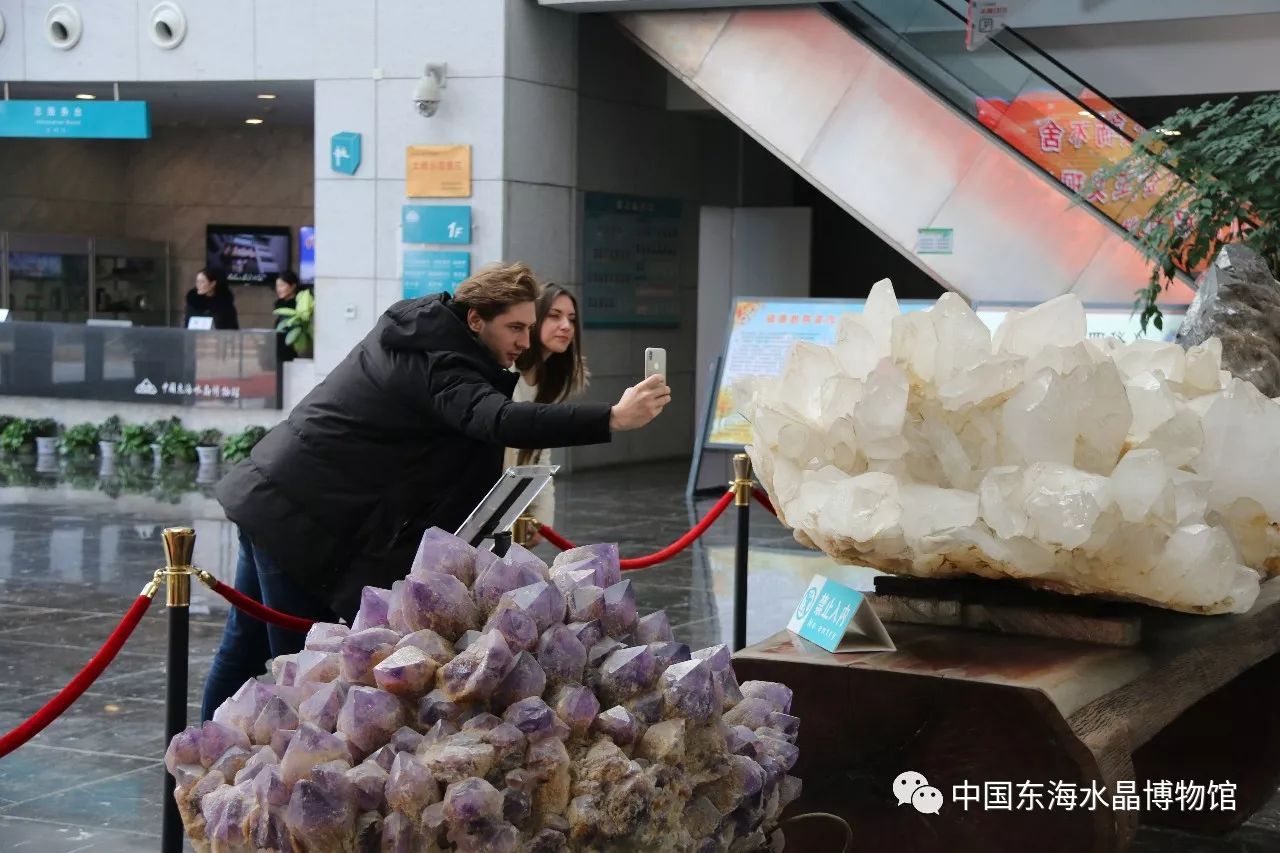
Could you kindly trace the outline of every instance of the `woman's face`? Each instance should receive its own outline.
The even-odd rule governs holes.
[[[197,293],[203,296],[208,296],[212,294],[214,290],[214,282],[207,277],[204,273],[198,273],[196,277],[196,287]]]
[[[275,285],[276,294],[278,299],[287,299],[295,297],[297,290],[296,286],[277,277]]]
[[[543,347],[549,353],[561,354],[567,351],[573,343],[576,318],[576,311],[572,298],[565,294],[561,294],[554,301],[542,324],[540,331],[540,340]]]

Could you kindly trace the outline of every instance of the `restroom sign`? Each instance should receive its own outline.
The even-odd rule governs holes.
[[[361,134],[353,132],[341,132],[335,134],[331,137],[330,152],[330,162],[331,170],[338,173],[349,175],[355,175],[361,161]]]

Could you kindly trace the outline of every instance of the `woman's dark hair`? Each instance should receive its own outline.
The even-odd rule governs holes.
[[[522,372],[533,370],[533,382],[537,387],[536,403],[557,403],[584,390],[589,380],[582,346],[581,321],[576,298],[567,290],[553,282],[545,285],[535,304],[536,318],[528,349],[517,359],[516,368]],[[541,341],[541,330],[544,322],[560,296],[567,296],[574,306],[573,341],[564,353],[551,353],[544,358],[544,348]],[[517,464],[524,465],[531,464],[537,457],[539,450],[520,450]]]
[[[300,286],[300,280],[297,274],[291,270],[287,270],[278,274],[278,279],[296,288]]]
[[[225,277],[221,269],[211,267],[205,267],[197,270],[197,275],[203,275],[205,278],[214,283],[214,289],[213,296],[217,298],[225,298],[229,299],[233,298],[230,288],[226,281]]]

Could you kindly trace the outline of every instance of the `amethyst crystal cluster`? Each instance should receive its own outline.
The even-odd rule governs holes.
[[[638,618],[633,590],[620,574],[616,546],[598,544],[563,553],[551,568],[517,545],[501,560],[437,529],[428,532],[408,576],[388,590],[366,587],[353,625],[316,624],[308,634],[304,651],[272,661],[270,681],[250,680],[201,727],[190,727],[172,740],[165,756],[187,833],[197,851],[290,851],[314,853],[469,851],[538,853],[573,850],[737,851],[783,849],[778,814],[800,793],[800,781],[787,773],[796,762],[798,719],[790,714],[791,690],[778,683],[737,681],[725,645],[692,652],[674,639],[663,611]]]

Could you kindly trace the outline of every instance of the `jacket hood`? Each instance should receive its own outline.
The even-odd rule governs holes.
[[[389,308],[380,320],[379,344],[388,349],[427,352],[453,352],[465,355],[486,357],[492,362],[492,358],[467,327],[448,294],[444,293],[421,298],[402,301]]]

